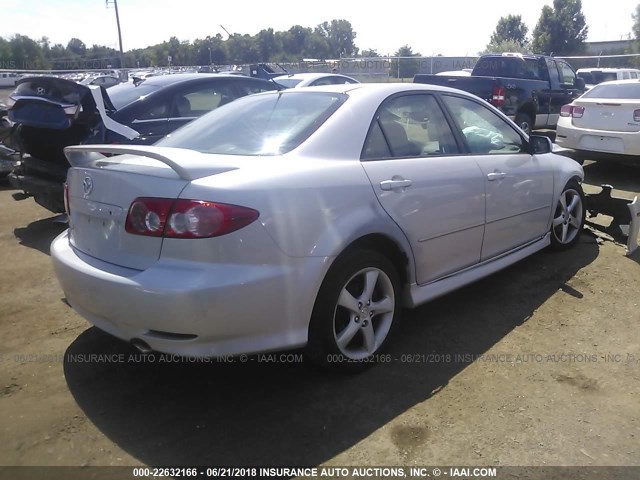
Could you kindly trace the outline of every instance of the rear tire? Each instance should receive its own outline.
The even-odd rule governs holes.
[[[335,370],[354,373],[363,370],[379,360],[379,355],[398,322],[400,315],[400,279],[394,266],[387,258],[375,251],[369,250],[352,250],[339,257],[329,271],[322,284],[317,297],[311,319],[309,330],[309,338],[306,353],[310,360],[321,366]]]
[[[516,115],[515,122],[527,135],[530,135],[534,126],[533,119],[528,113],[521,112]]]
[[[566,184],[555,208],[550,231],[551,235],[551,247],[556,250],[565,250],[574,246],[578,243],[582,229],[584,225],[586,211],[583,192],[579,184],[575,180],[571,180]]]

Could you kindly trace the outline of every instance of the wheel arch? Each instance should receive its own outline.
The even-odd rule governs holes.
[[[373,250],[389,259],[396,269],[403,288],[411,278],[410,271],[412,264],[411,260],[412,256],[410,252],[406,252],[404,248],[391,238],[386,235],[378,233],[371,233],[363,236],[351,242],[336,259],[340,258],[344,255],[348,255],[352,250]]]

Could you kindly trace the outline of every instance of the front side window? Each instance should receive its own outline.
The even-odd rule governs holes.
[[[318,129],[347,99],[346,95],[334,93],[316,92],[296,92],[291,90],[285,92],[260,94],[241,98],[230,104],[219,108],[177,130],[155,145],[191,149],[205,153],[239,155],[278,155],[286,153],[297,147]]]
[[[363,148],[361,160],[372,160],[390,158],[396,158],[419,157],[433,155],[458,154],[459,151],[453,135],[444,115],[433,95],[423,94],[414,94],[395,97],[386,100],[380,107],[373,122]]]
[[[525,151],[523,138],[511,126],[494,112],[485,106],[470,99],[454,96],[446,95],[442,97],[463,134],[470,152],[476,154],[513,154]]]
[[[218,82],[215,84],[206,84],[193,87],[175,94],[173,101],[172,117],[179,118],[193,118],[201,116],[211,111],[236,99],[237,95],[228,82]]]
[[[569,65],[564,62],[559,61],[557,62],[560,78],[562,84],[573,86],[575,85],[575,74]]]

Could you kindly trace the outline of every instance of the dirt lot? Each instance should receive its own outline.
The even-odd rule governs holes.
[[[47,249],[52,239],[65,228],[31,200],[15,202],[5,181],[0,184],[0,427],[0,465],[320,465],[640,465],[640,347],[639,310],[640,252],[628,259],[621,244],[586,233],[577,248],[563,254],[544,251],[500,273],[406,314],[390,353],[392,361],[353,377],[334,376],[299,362],[270,362],[257,358],[231,364],[160,363],[141,356],[128,345],[94,329],[62,302],[63,294],[54,277]],[[630,196],[640,193],[640,169],[593,164],[586,167],[588,184],[610,183],[621,189],[615,193]]]

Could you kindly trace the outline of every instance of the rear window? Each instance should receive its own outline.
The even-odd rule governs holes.
[[[630,83],[618,84],[600,84],[595,86],[584,94],[581,98],[622,99],[640,99],[640,82],[635,82],[631,81]]]
[[[132,83],[125,83],[113,86],[108,91],[108,95],[111,101],[116,108],[116,109],[120,109],[141,97],[154,92],[160,89],[161,85],[154,85],[144,82],[136,86]]]
[[[475,66],[472,73],[475,76],[500,77],[528,79],[546,80],[549,77],[545,74],[546,70],[543,68],[544,64],[533,58],[507,57],[486,57],[481,59]]]
[[[15,90],[11,95],[13,97],[34,97],[46,99],[58,103],[75,104],[80,103],[86,90],[79,86],[74,82],[63,80],[53,77],[45,77],[47,76],[27,79],[17,86]]]
[[[347,96],[343,94],[319,92],[297,92],[290,91],[274,94],[262,94],[242,98],[209,113],[197,120],[179,129],[156,144],[157,146],[187,148],[205,153],[239,155],[278,155],[286,153],[297,147],[319,128],[346,100]]]

